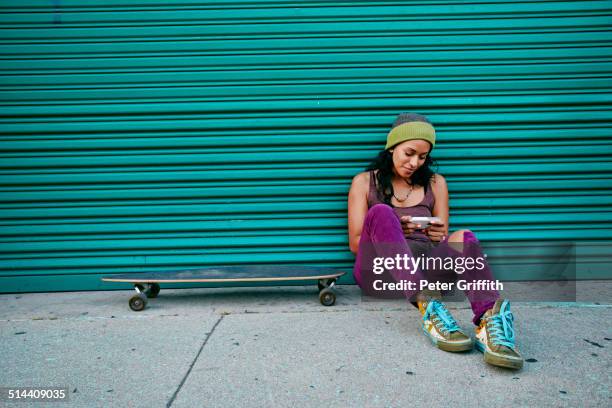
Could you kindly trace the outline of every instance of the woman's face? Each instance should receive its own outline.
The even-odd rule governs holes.
[[[400,177],[405,178],[411,177],[414,172],[423,165],[430,150],[431,146],[429,142],[420,139],[418,140],[409,140],[401,143],[392,148],[393,150],[392,155],[393,161],[394,173]]]

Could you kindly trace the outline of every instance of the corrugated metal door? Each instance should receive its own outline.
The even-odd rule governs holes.
[[[451,186],[452,228],[472,228],[483,242],[512,241],[531,247],[543,241],[578,240],[589,248],[583,252],[581,277],[610,277],[607,244],[611,240],[612,158],[611,128],[612,6],[611,1],[455,2],[348,2],[182,1],[177,5],[163,1],[10,0],[0,4],[1,95],[1,211],[0,288],[1,292],[98,289],[101,274],[251,263],[294,263],[351,268],[353,257],[347,248],[346,197],[351,178],[383,147],[386,133],[398,111],[425,113],[437,127],[440,142],[434,153]],[[513,265],[501,264],[496,269],[501,279],[540,278]]]

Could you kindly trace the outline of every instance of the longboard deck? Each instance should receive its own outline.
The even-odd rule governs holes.
[[[163,272],[151,272],[124,274],[115,275],[101,278],[103,281],[112,282],[145,283],[165,283],[220,282],[252,282],[331,279],[338,278],[346,273],[335,269],[321,267],[253,265],[254,266],[234,266],[185,270],[179,270]]]
[[[234,266],[160,272],[150,272],[115,275],[101,278],[103,281],[133,283],[136,294],[129,301],[129,307],[135,311],[141,311],[145,309],[149,298],[156,298],[160,291],[160,283],[220,282],[242,282],[289,281],[318,280],[319,301],[326,306],[332,306],[335,302],[336,296],[333,290],[336,280],[346,272],[328,268],[284,265],[243,265],[241,266]]]

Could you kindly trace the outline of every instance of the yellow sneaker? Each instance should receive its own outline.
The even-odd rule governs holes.
[[[510,303],[506,300],[498,299],[493,307],[486,312],[481,319],[480,325],[476,329],[476,348],[483,353],[485,362],[496,366],[514,369],[520,369],[523,365],[523,358],[518,351],[515,345],[514,340],[513,316],[510,310]]]
[[[423,318],[422,329],[426,336],[441,350],[452,352],[457,352],[471,350],[473,347],[473,342],[471,338],[463,332],[457,324],[455,320],[442,302],[436,299],[428,299],[430,300],[417,302],[418,306]]]

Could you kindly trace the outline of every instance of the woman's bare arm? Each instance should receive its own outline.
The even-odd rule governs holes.
[[[360,239],[364,221],[368,210],[367,200],[367,196],[369,188],[369,173],[363,172],[357,175],[353,178],[348,197],[348,222],[349,244],[350,250],[355,254],[357,254]]]
[[[435,199],[434,207],[432,213],[433,216],[440,218],[443,224],[440,226],[432,224],[427,231],[430,238],[434,241],[440,241],[444,237],[448,235],[449,219],[449,197],[447,184],[445,178],[439,174],[436,174],[430,185],[433,191]]]

